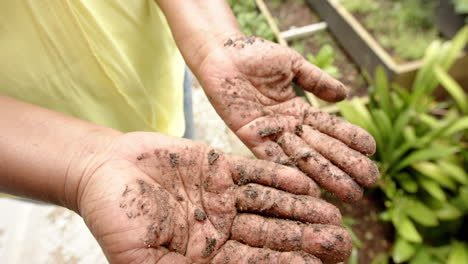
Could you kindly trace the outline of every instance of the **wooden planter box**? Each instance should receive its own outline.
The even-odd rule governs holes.
[[[400,84],[405,87],[410,87],[418,70],[422,66],[422,61],[414,61],[403,64],[397,64],[390,55],[371,35],[357,20],[353,15],[349,12],[336,0],[307,0],[308,4],[316,11],[323,20],[327,22],[329,30],[333,33],[335,37],[354,61],[360,66],[361,70],[372,76],[379,65],[382,65],[390,79]],[[467,54],[463,54],[454,64],[449,73],[465,87],[468,87],[468,58]]]
[[[449,38],[453,38],[456,33],[465,25],[465,20],[467,16],[464,16],[456,13],[455,8],[451,0],[440,0],[438,5],[435,11],[436,21],[436,25],[439,31],[444,37]]]

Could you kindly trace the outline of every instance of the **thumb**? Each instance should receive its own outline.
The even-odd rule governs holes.
[[[348,89],[342,83],[335,79],[325,72],[316,66],[310,63],[305,59],[301,56],[302,58],[297,69],[296,76],[297,83],[305,90],[311,92],[321,99],[331,102],[335,102],[343,100],[347,97]]]

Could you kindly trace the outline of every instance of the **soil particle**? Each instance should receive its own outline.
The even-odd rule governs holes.
[[[128,186],[129,185],[125,185],[125,189],[123,193],[122,192],[122,197],[125,197],[128,193],[130,190]]]
[[[274,156],[273,155],[273,152],[269,149],[265,149],[265,154],[270,157]]]
[[[140,187],[140,194],[144,194],[146,192],[146,188],[145,183],[144,181],[140,179],[140,180],[137,181]]]
[[[303,128],[302,125],[297,125],[295,128],[295,133],[296,135],[301,136],[303,132]]]
[[[244,185],[250,182],[249,178],[248,180],[247,172],[245,168],[246,167],[241,166],[237,166],[236,168],[239,175],[239,179],[237,183],[238,186]]]
[[[225,48],[227,46],[232,46],[233,45],[233,41],[230,37],[224,44]]]
[[[257,200],[255,199],[258,198],[258,192],[254,187],[250,186],[249,186],[243,191],[246,196],[253,200]]]
[[[249,44],[253,44],[255,41],[257,39],[253,36],[248,36],[246,40],[245,39],[245,43]]]
[[[184,201],[184,199],[181,195],[177,195],[176,198],[177,201]]]
[[[282,132],[284,128],[282,127],[274,128],[270,127],[266,127],[259,131],[259,135],[262,137],[266,137],[278,134]]]
[[[341,234],[337,234],[336,236],[335,234],[335,238],[339,241],[343,241],[344,238],[343,237]]]
[[[204,180],[206,181],[203,181],[202,185],[203,185],[204,190],[207,191],[209,187],[209,185],[208,181]]]
[[[304,153],[296,157],[297,160],[304,159],[306,159],[312,157],[312,153],[311,152],[307,152],[305,153]],[[328,164],[322,164],[326,166],[327,168]]]
[[[200,209],[197,208],[194,212],[194,216],[197,221],[204,221],[207,217],[206,213]]]
[[[213,150],[211,150],[208,154],[208,162],[211,166],[219,157],[219,154],[217,153]]]
[[[217,241],[215,238],[212,238],[206,237],[206,246],[202,254],[203,257],[207,257],[211,255],[214,252]]]
[[[148,157],[149,156],[145,153],[140,154],[139,157],[138,155],[136,159],[138,160],[142,160]]]
[[[170,163],[172,168],[174,168],[178,166],[179,164],[179,157],[177,153],[171,153],[169,154],[170,158]]]

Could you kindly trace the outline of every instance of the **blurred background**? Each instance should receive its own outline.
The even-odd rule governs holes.
[[[466,54],[468,38],[468,0],[228,0],[245,34],[258,36],[293,48],[314,64],[341,81],[351,89],[350,99],[338,104],[326,104],[307,92],[299,95],[315,107],[340,116],[368,130],[376,139],[378,152],[372,157],[380,167],[381,179],[377,187],[366,190],[364,199],[352,205],[341,203],[330,195],[324,194],[324,198],[338,206],[343,214],[343,225],[351,232],[353,239],[353,252],[347,263],[373,264],[396,263],[425,264],[463,264],[468,263],[468,81],[468,58]],[[102,252],[82,221],[78,216],[64,208],[0,196],[0,263],[107,263]],[[215,112],[195,78],[192,85],[196,139],[231,154],[253,157],[250,152],[225,125]]]

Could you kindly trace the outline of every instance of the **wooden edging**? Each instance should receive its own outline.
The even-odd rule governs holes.
[[[397,64],[393,59],[355,18],[352,14],[347,11],[337,0],[307,0],[308,4],[316,11],[323,20],[327,22],[329,29],[354,61],[359,65],[361,69],[372,76],[379,64],[383,67],[390,79],[400,84],[405,87],[409,87],[413,81],[417,71],[422,65],[422,61],[419,60],[402,64]],[[454,64],[450,73],[455,79],[459,80],[466,79],[466,68],[468,68],[468,56],[464,53]]]

